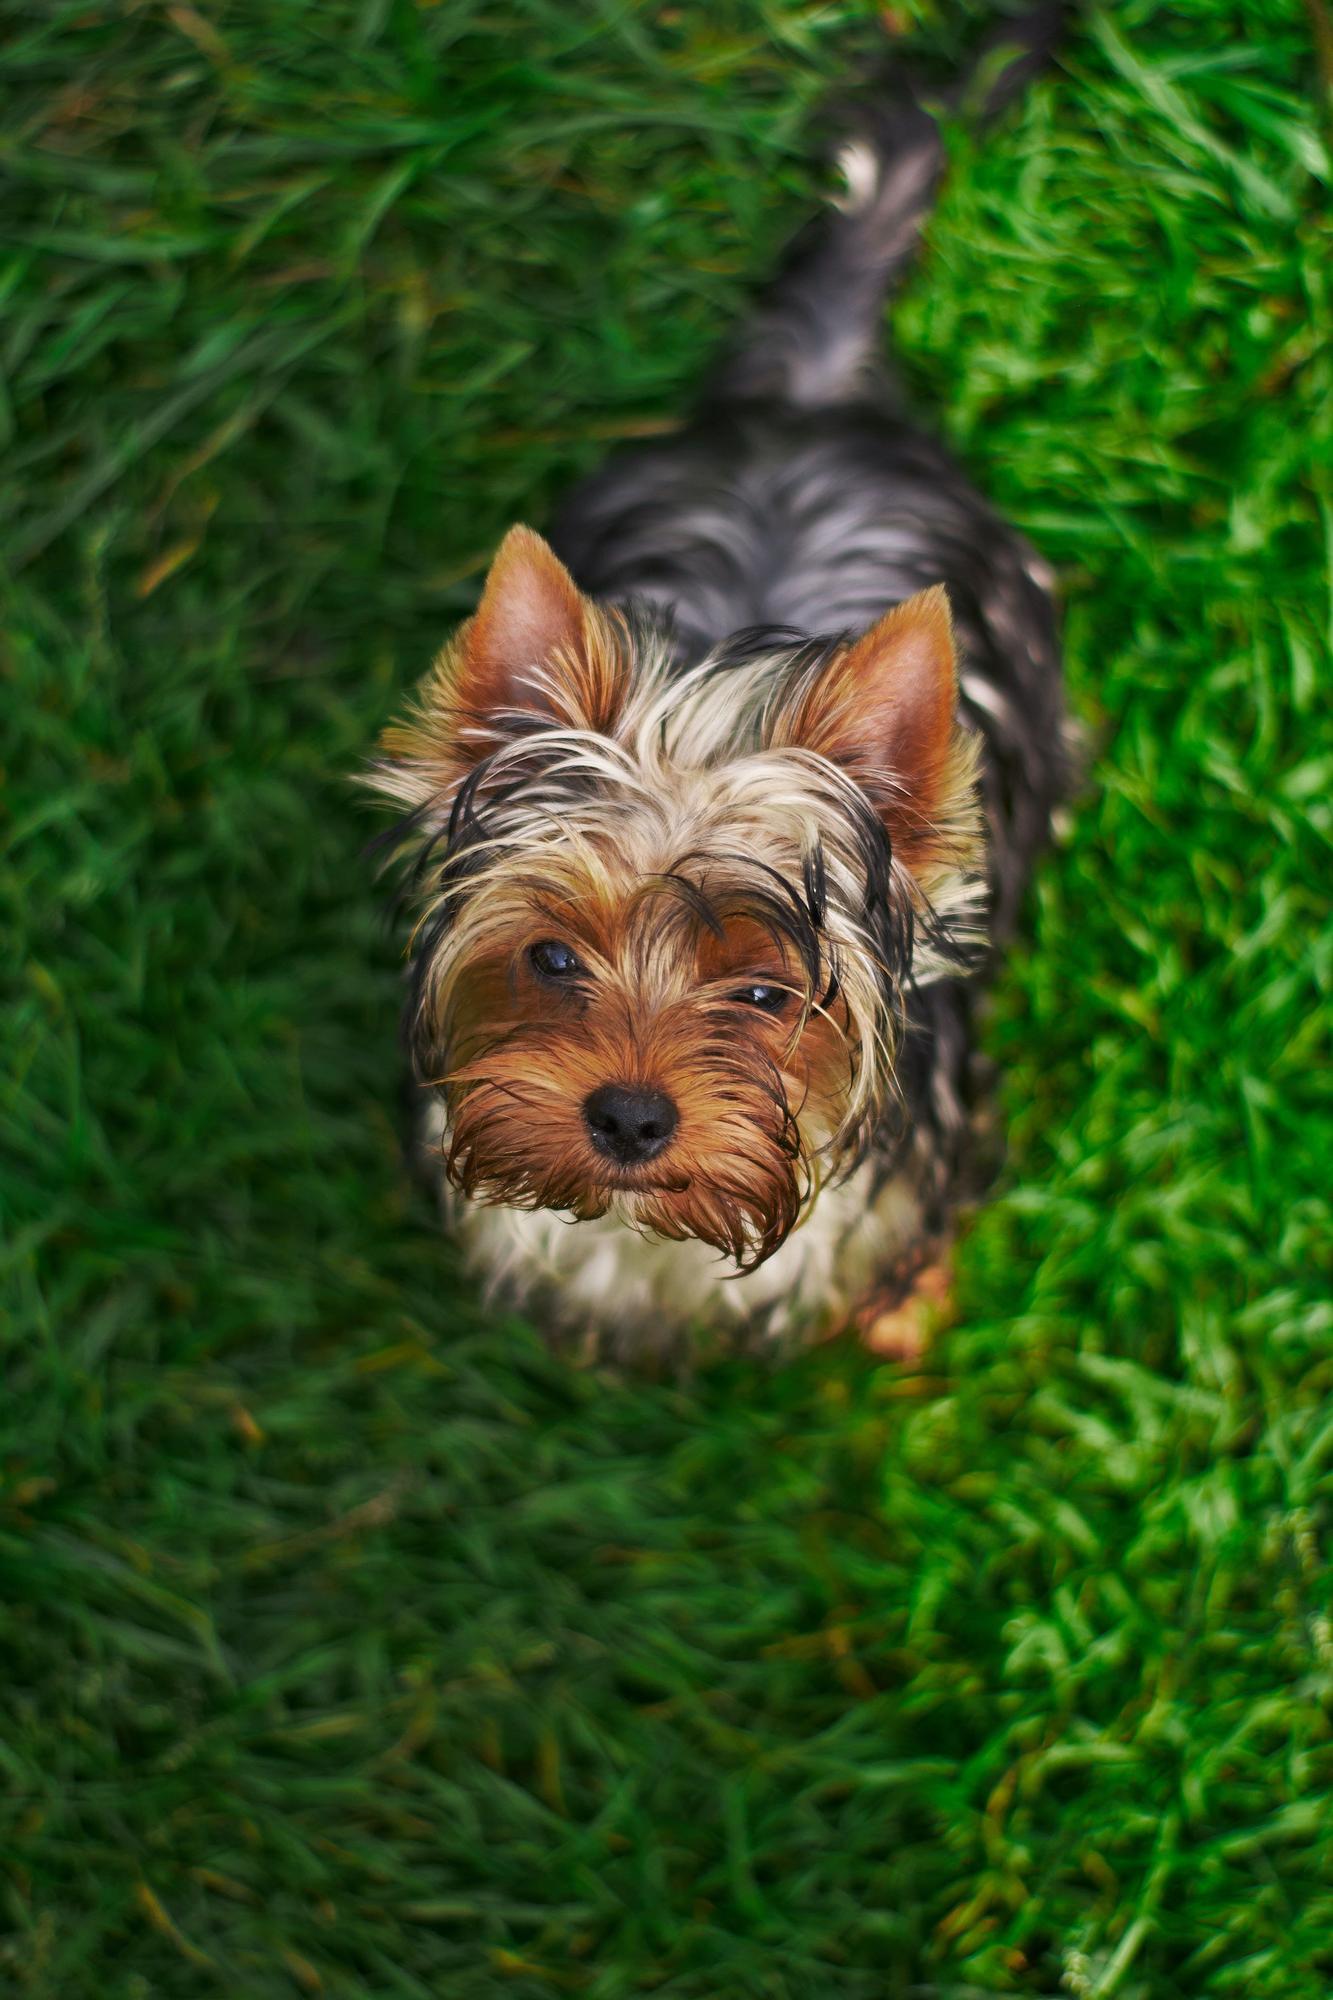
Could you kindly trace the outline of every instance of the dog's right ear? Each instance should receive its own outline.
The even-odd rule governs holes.
[[[460,719],[491,730],[506,718],[540,717],[545,722],[578,726],[591,624],[597,614],[544,539],[521,524],[508,530],[493,560],[477,611],[458,633],[451,677],[451,700]]]
[[[447,794],[472,767],[508,743],[542,728],[560,728],[608,734],[622,705],[627,674],[625,654],[615,622],[579,589],[543,537],[522,525],[509,529],[493,560],[477,610],[442,650],[416,696],[408,719],[385,730],[371,783],[412,806]]]

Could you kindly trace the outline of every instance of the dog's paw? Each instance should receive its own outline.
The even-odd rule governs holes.
[[[915,1273],[907,1289],[892,1306],[885,1306],[883,1293],[866,1302],[856,1315],[856,1331],[866,1349],[880,1358],[906,1364],[919,1359],[934,1332],[947,1320],[952,1300],[952,1273],[946,1261],[926,1265]]]

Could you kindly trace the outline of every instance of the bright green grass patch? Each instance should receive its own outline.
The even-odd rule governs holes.
[[[373,827],[346,780],[377,726],[471,597],[488,549],[616,436],[668,420],[808,198],[802,136],[811,106],[883,48],[875,8],[374,1],[103,8],[9,9],[0,313],[4,555],[1,1187],[7,1316],[0,1501],[0,1989],[49,2000],[435,1996],[843,2000],[990,1994],[1321,2000],[1333,1982],[1332,1313],[1329,1302],[1329,537],[1333,444],[1327,131],[1308,14],[1295,0],[1110,9],[983,150],[956,135],[956,170],[897,325],[911,380],[997,499],[1062,567],[1074,701],[1090,737],[1089,780],[1039,886],[989,1027],[1012,1156],[964,1251],[961,1321],[917,1377],[825,1352],[778,1373],[721,1361],[672,1386],[572,1372],[466,1292],[397,1156],[394,956],[359,847]],[[944,51],[963,29],[930,13],[925,38]]]

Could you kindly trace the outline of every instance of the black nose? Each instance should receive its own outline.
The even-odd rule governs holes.
[[[608,1083],[589,1093],[582,1110],[595,1147],[606,1156],[626,1166],[650,1161],[666,1147],[679,1122],[676,1108],[670,1098],[660,1091]]]

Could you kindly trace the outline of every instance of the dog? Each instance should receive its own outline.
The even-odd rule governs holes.
[[[678,434],[623,450],[570,494],[545,538],[518,525],[500,543],[475,613],[444,647],[405,718],[385,732],[367,782],[401,814],[385,845],[406,860],[413,913],[406,1022],[421,1145],[469,1263],[498,1294],[617,1354],[657,1351],[696,1324],[755,1341],[811,1339],[851,1326],[882,1351],[913,1351],[927,1302],[941,1297],[951,1218],[978,1153],[973,1018],[979,975],[1006,939],[1068,775],[1053,573],[983,499],[942,445],[908,419],[879,356],[884,304],[908,265],[944,165],[939,124],[902,80],[856,112],[839,157],[845,191],[799,235],[773,286],[706,384],[692,420]],[[1045,54],[1050,10],[1013,31],[1020,50],[983,107],[991,116]]]

